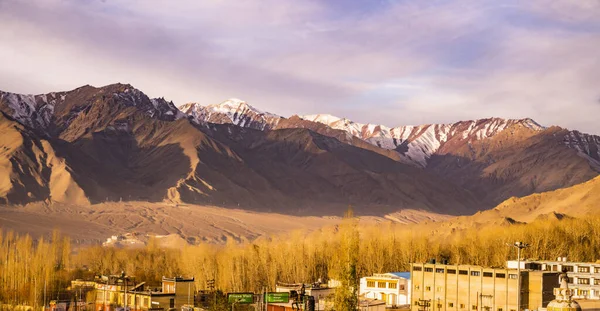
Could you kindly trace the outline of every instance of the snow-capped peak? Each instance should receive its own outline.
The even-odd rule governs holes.
[[[195,103],[190,103],[180,106],[179,109],[189,116],[193,122],[200,123],[234,124],[239,126],[257,129],[261,130],[270,129],[277,125],[282,117],[274,114],[262,111],[253,107],[243,100],[232,98],[218,104],[214,104],[205,106]]]

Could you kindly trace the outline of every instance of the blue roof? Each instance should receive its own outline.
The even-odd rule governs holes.
[[[391,272],[389,273],[399,277],[410,280],[411,278],[411,273],[409,272]]]

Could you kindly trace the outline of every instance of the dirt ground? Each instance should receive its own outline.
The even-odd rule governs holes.
[[[49,236],[55,229],[71,237],[76,244],[101,243],[111,236],[127,233],[133,233],[163,235],[176,235],[191,243],[205,242],[214,243],[223,243],[229,240],[252,240],[264,236],[269,236],[297,230],[309,231],[340,224],[341,217],[292,216],[274,213],[264,213],[207,206],[179,204],[138,202],[122,202],[83,206],[58,204],[48,205],[39,203],[25,206],[0,206],[0,229],[14,231],[21,234],[29,234],[33,236]],[[418,211],[404,211],[381,217],[362,217],[360,221],[364,223],[374,223],[393,222],[406,224],[446,219],[447,216]]]

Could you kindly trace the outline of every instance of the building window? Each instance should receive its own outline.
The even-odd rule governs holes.
[[[433,272],[433,268],[427,267],[423,270],[425,270],[425,272]]]
[[[453,307],[453,303],[451,302],[449,302],[448,305],[451,309]]]
[[[590,272],[590,268],[588,267],[578,267],[578,272],[583,273],[588,273]]]
[[[499,311],[503,311],[503,309],[501,308],[496,309]]]
[[[503,273],[496,273],[496,278],[504,278],[507,276]]]
[[[413,271],[422,271],[422,267],[418,266],[413,266]]]
[[[493,273],[491,272],[484,272],[483,275],[485,277],[493,277]]]
[[[582,296],[588,296],[588,290],[579,290],[579,295]]]
[[[390,282],[388,286],[388,288],[392,289],[396,289],[397,287],[397,283],[394,283]]]
[[[594,285],[600,285],[600,279],[594,279]]]
[[[441,287],[436,287],[436,291],[438,292],[442,292],[443,288]]]
[[[440,303],[437,304],[438,309],[441,309],[442,308],[442,304]]]
[[[386,283],[384,282],[378,282],[378,288],[386,288]]]
[[[460,304],[460,308],[463,309],[465,308],[465,305],[464,304]]]
[[[595,267],[594,269],[595,273],[600,273],[600,267]]]
[[[477,310],[477,305],[472,305],[472,310]]]
[[[573,272],[574,270],[573,266],[565,265],[564,264],[563,269],[564,269],[568,272]]]
[[[419,284],[418,286],[417,284],[415,287],[415,290],[419,290],[420,288]]]
[[[588,285],[590,284],[590,280],[587,278],[578,278],[577,283],[577,284],[581,284]]]
[[[466,270],[459,270],[459,274],[462,275],[468,275],[468,271]]]
[[[558,271],[558,266],[556,265],[552,265],[552,271]]]
[[[509,274],[509,279],[517,279],[518,277],[518,275],[516,274]]]
[[[419,304],[419,300],[415,300],[414,305],[418,306]]]
[[[442,268],[436,268],[436,273],[444,273],[444,270],[446,269]]]
[[[367,287],[375,287],[375,281],[367,281]]]
[[[405,285],[403,284],[400,285],[400,290],[405,290]]]
[[[447,272],[449,274],[456,274],[456,270],[452,269],[448,269]]]
[[[480,276],[480,271],[471,271],[471,276]]]
[[[430,286],[426,286],[425,290],[427,291],[431,291],[431,287]]]

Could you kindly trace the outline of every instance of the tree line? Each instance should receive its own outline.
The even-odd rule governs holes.
[[[356,218],[348,217],[338,226],[310,232],[296,232],[239,243],[230,241],[224,245],[205,244],[191,245],[181,249],[160,248],[152,239],[144,249],[129,249],[95,246],[72,250],[68,239],[56,233],[48,240],[42,239],[35,241],[29,236],[0,231],[0,303],[40,306],[43,302],[44,287],[48,296],[65,290],[72,278],[81,277],[87,271],[93,274],[114,274],[122,271],[150,284],[158,284],[163,276],[195,276],[197,289],[207,289],[207,280],[215,280],[215,287],[225,292],[274,290],[276,282],[293,283],[311,283],[320,280],[336,279],[345,287],[356,288],[358,278],[375,273],[408,271],[411,262],[424,262],[432,258],[448,260],[451,264],[471,264],[499,267],[504,266],[506,260],[516,258],[516,250],[508,245],[520,240],[531,245],[522,254],[529,259],[552,260],[564,255],[573,261],[596,261],[600,256],[600,216],[557,220],[538,220],[529,224],[489,225],[443,233],[438,229],[425,229],[418,225],[409,226],[392,223],[383,223],[376,226],[358,225]],[[340,294],[335,300],[340,304],[348,298]]]

